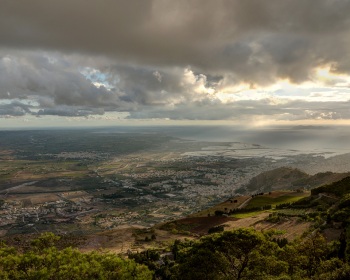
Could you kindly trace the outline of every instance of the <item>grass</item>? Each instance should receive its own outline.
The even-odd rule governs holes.
[[[245,208],[260,207],[267,205],[272,205],[272,207],[273,207],[279,204],[288,203],[292,203],[301,199],[309,195],[308,193],[298,193],[298,195],[295,195],[295,193],[293,194],[282,195],[278,197],[270,197],[267,195],[261,196],[257,196],[253,198],[252,199],[248,204]]]
[[[270,210],[258,210],[260,211],[256,211],[245,213],[237,213],[230,216],[232,217],[241,219],[245,218],[249,218],[260,214],[268,211],[272,211]]]
[[[251,199],[251,200],[245,208],[262,207],[268,205],[272,205],[272,207],[274,207],[279,204],[287,203],[291,203],[299,200],[309,195],[310,194],[306,192],[302,193],[291,192],[286,194],[286,193],[282,194],[279,196],[271,196],[267,194],[262,196],[257,196]],[[253,211],[245,213],[237,213],[232,215],[232,217],[241,219],[244,218],[249,218],[260,214],[264,212],[270,212],[275,210],[259,210],[257,211]],[[279,211],[281,210],[277,210],[275,211]]]
[[[234,197],[229,200],[214,206],[207,209],[205,209],[196,213],[189,215],[191,217],[205,217],[209,215],[207,214],[214,215],[215,211],[217,210],[226,211],[225,208],[226,208],[229,210],[234,209],[238,207],[248,199],[250,197],[244,196],[237,196],[239,197]],[[229,201],[234,201],[237,200],[237,202],[236,203],[232,202],[232,203]]]

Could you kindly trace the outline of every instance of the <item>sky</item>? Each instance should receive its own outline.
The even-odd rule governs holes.
[[[276,124],[330,124],[350,124],[350,1],[346,0],[179,0],[175,1],[167,0],[0,0],[0,127],[33,126],[60,126],[135,124],[208,124],[245,124],[254,126]]]

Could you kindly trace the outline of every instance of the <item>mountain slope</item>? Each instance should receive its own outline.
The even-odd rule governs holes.
[[[275,169],[260,174],[252,178],[248,184],[243,188],[240,189],[236,192],[240,193],[249,192],[249,193],[262,192],[266,192],[275,190],[288,189],[306,188],[308,189],[318,187],[323,185],[332,183],[340,180],[350,175],[350,173],[336,173],[330,172],[318,173],[314,175],[310,175],[298,169],[287,167],[283,167]]]

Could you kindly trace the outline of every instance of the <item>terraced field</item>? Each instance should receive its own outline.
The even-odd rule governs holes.
[[[261,207],[265,206],[266,205],[272,205],[272,207],[274,207],[279,204],[290,203],[292,203],[301,199],[302,198],[309,196],[310,192],[305,192],[285,191],[278,191],[270,194],[268,193],[260,196],[256,196],[251,199],[246,207],[246,208]]]

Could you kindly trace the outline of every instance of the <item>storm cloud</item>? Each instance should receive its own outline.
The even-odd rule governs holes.
[[[310,88],[309,93],[315,100],[299,100],[285,99],[274,89],[265,98],[266,90],[255,90],[256,98],[241,98],[239,85],[248,85],[246,91],[269,87],[283,79],[295,85],[314,80],[317,68],[328,67],[330,72],[349,76],[350,69],[350,2],[345,0],[284,0],[259,0],[229,1],[193,0],[189,1],[145,0],[141,1],[113,0],[10,1],[0,0],[0,100],[4,101],[0,114],[18,116],[22,114],[82,116],[107,112],[130,112],[129,118],[212,119],[228,119],[263,115],[282,120],[349,118],[347,99],[337,101],[316,99],[314,90]],[[335,78],[324,82],[327,91],[331,94],[349,93],[349,81]],[[10,105],[14,99],[32,104],[26,110]],[[298,95],[297,88],[290,95]]]

